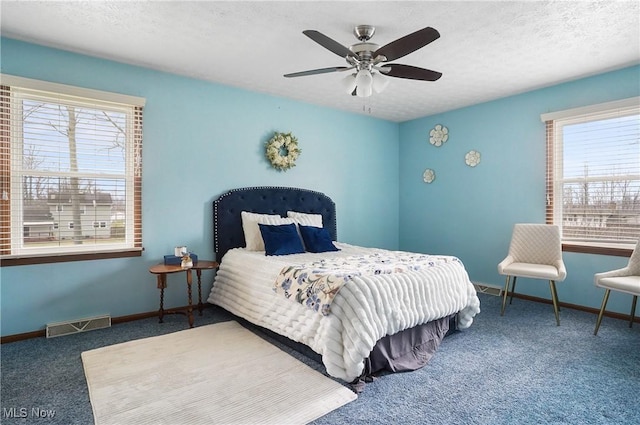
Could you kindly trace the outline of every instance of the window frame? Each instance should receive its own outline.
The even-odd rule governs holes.
[[[2,102],[0,102],[0,152],[2,156],[0,162],[0,252],[0,266],[7,266],[50,263],[72,261],[141,256],[143,251],[141,210],[142,198],[141,184],[142,176],[142,114],[146,102],[144,98],[78,87],[4,74],[0,74],[0,78]],[[21,248],[19,252],[12,252],[12,243],[17,233],[11,234],[16,220],[12,218],[12,202],[23,203],[21,195],[17,201],[12,199],[12,181],[13,177],[12,152],[14,144],[11,128],[12,112],[14,97],[10,90],[11,87],[42,92],[61,99],[76,98],[94,101],[101,105],[109,105],[126,110],[127,119],[131,121],[132,133],[127,137],[126,158],[128,170],[124,176],[126,183],[126,196],[130,201],[129,210],[131,230],[127,233],[127,239],[121,244],[114,244],[102,250],[99,245],[92,245],[88,248],[77,250],[58,249],[45,252]]]
[[[560,111],[541,114],[540,118],[546,127],[546,169],[546,224],[559,224],[562,230],[562,223],[556,223],[556,218],[559,211],[562,215],[562,191],[556,191],[556,184],[555,171],[558,166],[562,166],[561,158],[556,157],[556,131],[558,131],[558,125],[565,125],[578,122],[588,122],[590,118],[597,119],[616,112],[640,115],[640,96],[630,98]],[[562,251],[570,252],[629,257],[635,246],[634,242],[616,244],[601,242],[593,242],[589,243],[576,241],[562,241]],[[559,198],[561,202],[557,202],[556,192],[560,193]]]

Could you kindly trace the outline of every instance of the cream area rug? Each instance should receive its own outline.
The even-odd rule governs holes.
[[[132,341],[83,352],[82,359],[96,425],[196,424],[305,424],[357,398],[356,394],[257,336],[236,322],[225,322],[195,328],[170,334]]]

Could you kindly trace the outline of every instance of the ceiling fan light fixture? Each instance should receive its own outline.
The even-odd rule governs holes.
[[[368,97],[372,95],[373,91],[371,86],[357,86],[356,91],[356,95],[359,97]]]
[[[356,74],[354,73],[348,75],[342,79],[342,83],[343,87],[347,94],[352,94],[353,92],[356,88],[357,83],[356,82]]]
[[[356,95],[360,97],[366,97],[371,96],[372,92],[373,79],[372,75],[370,71],[366,69],[361,69],[357,74],[355,80],[356,86]]]
[[[382,73],[376,72],[378,73],[373,73],[372,78],[372,84],[373,90],[377,93],[381,93],[387,87],[389,83],[389,79],[381,74]]]

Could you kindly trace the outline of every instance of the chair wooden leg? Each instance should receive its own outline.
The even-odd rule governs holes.
[[[598,330],[600,326],[607,303],[610,292],[610,289],[606,289],[602,303],[600,311],[598,315],[596,326],[594,331],[594,335],[597,335]]]
[[[637,295],[635,295],[633,296],[632,307],[630,317],[630,321],[629,326],[631,329],[634,319],[637,301]]]
[[[513,297],[515,290],[517,276],[513,276],[513,280],[511,288],[510,300],[509,302],[510,306],[512,303]]]
[[[505,309],[506,305],[506,301],[508,293],[509,286],[510,276],[507,275],[503,292],[503,296],[501,312],[501,316],[505,315],[504,314]]]
[[[550,280],[550,286],[554,311],[556,319],[557,325],[558,326],[560,325],[559,314],[558,301],[557,292],[554,280]]]

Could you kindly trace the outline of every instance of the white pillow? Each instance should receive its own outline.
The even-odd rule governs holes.
[[[254,251],[265,251],[264,243],[258,224],[280,225],[285,224],[293,224],[295,220],[288,218],[283,218],[279,215],[260,214],[243,211],[241,213],[242,224],[245,237],[246,245],[247,250]]]
[[[311,214],[292,211],[287,211],[287,216],[293,219],[297,224],[305,226],[310,226],[322,228],[323,227],[322,216],[321,214]]]

